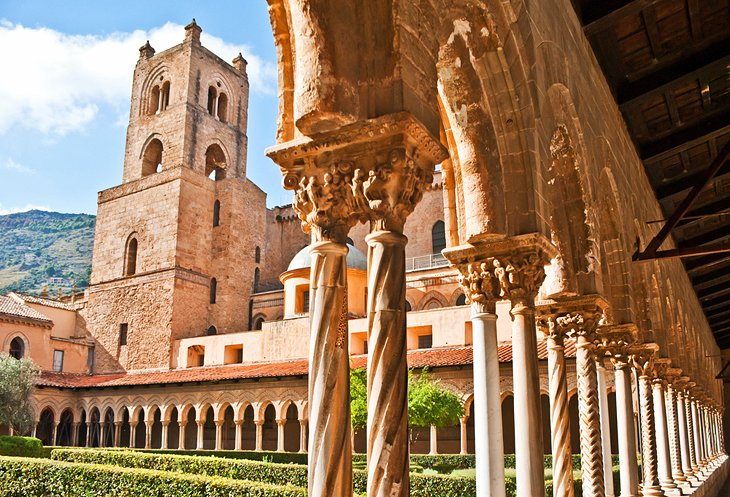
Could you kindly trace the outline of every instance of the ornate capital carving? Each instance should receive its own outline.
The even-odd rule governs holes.
[[[597,330],[603,316],[603,312],[608,303],[598,295],[585,295],[587,296],[566,297],[537,302],[536,307],[538,311],[537,323],[539,328],[550,338],[549,333],[576,338],[581,337],[592,343],[597,340]]]
[[[605,325],[599,326],[599,336],[597,343],[599,350],[609,358],[615,366],[626,364],[629,362],[629,348],[636,340],[638,331],[635,325],[631,324],[624,324],[622,325]]]
[[[408,113],[398,113],[363,121],[309,138],[303,138],[269,148],[266,154],[280,166],[284,179],[284,188],[295,191],[294,207],[302,221],[304,231],[313,232],[314,238],[344,242],[348,231],[357,221],[370,221],[372,230],[389,230],[401,232],[406,218],[432,183],[434,165],[447,158],[447,153],[436,138]]]
[[[654,343],[644,343],[630,348],[629,355],[629,360],[632,366],[637,369],[640,377],[653,377],[655,370],[656,353],[660,347]]]
[[[656,382],[667,383],[667,374],[672,362],[671,359],[665,358],[657,358],[654,362],[654,381]]]
[[[467,302],[473,304],[477,304],[483,307],[485,312],[495,313],[494,307],[496,300],[500,300],[498,283],[494,275],[493,270],[492,259],[486,261],[480,263],[474,262],[467,264],[461,264],[457,267],[461,273],[458,280],[465,294]]]

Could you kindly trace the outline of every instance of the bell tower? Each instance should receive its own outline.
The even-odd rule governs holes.
[[[264,245],[265,193],[246,178],[248,82],[245,59],[239,54],[230,65],[200,44],[201,29],[194,21],[185,27],[184,42],[157,54],[148,41],[141,49],[133,76],[131,105],[121,185],[100,192],[88,303],[83,312],[87,330],[97,341],[94,372],[101,372],[169,367],[175,340],[187,337],[244,331],[248,326],[246,308],[257,271],[256,248]]]

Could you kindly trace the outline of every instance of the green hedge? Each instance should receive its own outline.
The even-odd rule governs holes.
[[[42,443],[40,439],[32,437],[12,436],[0,436],[0,455],[9,456],[36,457],[44,457],[45,453],[44,452]]]
[[[211,457],[171,454],[155,454],[130,451],[99,449],[69,448],[71,449],[53,449],[51,457],[55,460],[72,461],[78,463],[91,463],[183,473],[188,473],[256,481],[275,484],[287,483],[305,488],[307,487],[307,467],[303,465],[269,463]],[[411,497],[461,497],[475,494],[475,479],[469,478],[434,475],[411,474]],[[356,493],[366,493],[367,475],[365,470],[353,470],[354,488]]]
[[[242,459],[256,461],[261,461],[285,464],[298,464],[307,465],[307,453],[265,451],[243,451],[221,450],[191,450],[187,449],[183,450],[171,449],[145,449],[113,448],[109,447],[102,449],[106,450],[129,451],[156,454],[184,455],[209,456],[232,459]]]
[[[505,464],[505,468],[516,468],[516,459],[515,454],[505,454],[504,457]],[[572,454],[572,468],[575,470],[581,470],[581,458],[580,454]],[[552,455],[544,455],[544,468],[548,469],[552,468]],[[619,464],[618,455],[612,455],[612,465],[615,466]]]
[[[237,480],[199,475],[190,475],[152,470],[67,462],[43,459],[0,457],[0,497],[67,497],[73,495],[82,495],[86,497],[128,497],[151,496],[218,497],[306,497],[306,489],[289,486],[277,486],[243,480]]]

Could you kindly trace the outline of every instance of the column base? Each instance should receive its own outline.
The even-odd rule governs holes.
[[[642,493],[642,497],[664,497],[665,494],[660,486],[651,485],[653,486],[642,486],[641,489]]]

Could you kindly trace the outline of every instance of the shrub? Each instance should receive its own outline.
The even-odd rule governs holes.
[[[122,497],[177,495],[189,497],[306,497],[306,490],[289,486],[277,486],[247,481],[197,475],[187,475],[176,473],[90,464],[72,463],[42,459],[0,457],[0,497],[65,497],[71,495],[82,495],[86,497],[106,497],[111,495]]]
[[[306,453],[285,452],[263,451],[244,451],[222,450],[192,450],[162,449],[132,449],[121,447],[123,448],[104,448],[104,450],[131,451],[143,453],[179,455],[190,455],[210,457],[216,457],[232,459],[242,459],[256,461],[262,461],[285,464],[299,464],[306,465],[308,459]]]
[[[36,457],[44,457],[44,450],[41,440],[33,437],[11,436],[0,436],[0,455],[11,456]]]
[[[216,457],[168,454],[156,454],[117,450],[95,450],[75,448],[71,449],[54,449],[51,454],[52,459],[80,463],[91,463],[183,473],[225,477],[233,479],[248,480],[272,484],[290,484],[301,487],[307,488],[307,467],[302,465],[271,463],[247,460],[236,460]]]

